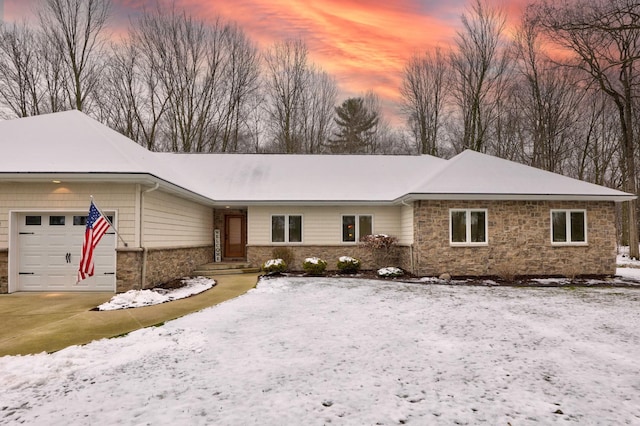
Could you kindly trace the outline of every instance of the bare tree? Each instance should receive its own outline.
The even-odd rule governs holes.
[[[251,109],[248,104],[258,87],[259,59],[256,47],[237,25],[224,23],[219,19],[209,22],[197,20],[183,12],[158,6],[155,10],[143,14],[131,27],[128,40],[116,46],[110,62],[108,83],[102,109],[109,122],[120,131],[150,149],[192,152],[218,152],[237,151],[251,144],[249,116]]]
[[[310,154],[322,153],[333,129],[333,112],[337,97],[337,85],[334,79],[325,72],[312,67],[308,71],[308,86],[303,92],[301,108],[301,123],[300,128],[302,140],[302,148],[303,152]]]
[[[615,106],[611,99],[600,91],[591,90],[584,99],[580,112],[580,118],[576,124],[576,130],[579,134],[580,143],[575,145],[573,151],[573,162],[577,166],[576,170],[572,173],[574,177],[601,185],[617,187],[621,180],[620,169],[617,165],[617,161],[620,157],[620,129]]]
[[[105,83],[101,86],[99,102],[100,119],[112,128],[151,150],[157,150],[161,147],[159,143],[162,121],[166,112],[170,92],[165,91],[161,86],[158,68],[159,60],[154,51],[145,48],[144,39],[139,37],[139,33],[132,31],[128,40],[113,46],[113,52],[105,72]]]
[[[19,25],[15,24],[11,26],[0,26],[0,98],[5,106],[14,114],[19,117],[23,117],[39,114],[42,100],[44,94],[41,86],[41,60],[38,56],[37,41],[37,34],[28,28],[26,24]]]
[[[506,20],[504,12],[489,7],[485,0],[474,0],[469,13],[462,16],[462,29],[457,33],[456,48],[451,55],[452,79],[452,92],[461,115],[462,129],[457,150],[470,149],[481,151],[486,150],[487,131],[495,116],[495,104],[501,97],[505,88],[506,73],[510,64],[509,56],[506,51],[502,37]]]
[[[535,167],[562,174],[564,163],[569,159],[573,146],[568,142],[577,131],[575,126],[579,119],[579,110],[586,92],[585,88],[578,85],[579,77],[573,70],[560,67],[546,57],[540,44],[539,28],[524,20],[516,35],[514,44],[517,60],[517,74],[514,100],[526,133],[526,139],[530,141],[530,151],[522,153],[527,163]]]
[[[25,24],[15,24],[10,26],[0,26],[0,102],[10,114],[20,117],[63,110],[68,108],[64,88],[67,76],[61,55],[50,43],[48,39],[37,29],[33,29]]]
[[[445,105],[445,94],[447,90],[447,80],[448,64],[440,48],[432,52],[413,55],[404,67],[402,84],[400,91],[403,99],[402,108],[407,118],[407,123],[414,136],[417,152],[421,154],[438,155],[438,134],[442,124],[441,116]]]
[[[545,0],[530,7],[528,11],[528,19],[541,27],[552,41],[574,53],[577,59],[571,65],[585,72],[615,104],[618,112],[621,135],[622,154],[624,161],[624,187],[627,192],[637,193],[635,154],[636,138],[634,132],[635,107],[634,98],[638,95],[637,91],[640,75],[638,68],[640,57],[640,4],[635,0],[578,0],[556,4]],[[639,258],[640,254],[638,243],[637,209],[635,199],[628,210],[630,257]]]
[[[224,28],[223,35],[224,64],[222,81],[223,89],[219,97],[224,107],[220,112],[221,135],[216,151],[226,152],[230,151],[234,152],[238,151],[242,130],[245,134],[249,132],[247,119],[249,112],[247,106],[249,99],[258,88],[259,74],[260,65],[258,51],[255,45],[237,25],[229,24]]]
[[[267,97],[268,126],[271,130],[277,151],[288,153],[302,153],[302,135],[300,131],[301,116],[301,108],[305,92],[308,87],[308,51],[306,45],[300,40],[287,40],[283,42],[276,42],[265,54],[266,71],[265,86]]]
[[[100,79],[102,65],[101,60],[102,48],[105,41],[104,30],[109,16],[110,6],[110,0],[43,0],[38,14],[41,29],[65,65],[65,74],[68,79],[65,89],[67,93],[69,107],[79,110],[86,110],[90,99]]]

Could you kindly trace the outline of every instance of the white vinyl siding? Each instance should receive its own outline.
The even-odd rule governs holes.
[[[400,232],[398,236],[398,243],[402,245],[411,245],[414,241],[414,213],[413,204],[401,206]]]
[[[212,244],[213,240],[213,211],[212,207],[202,205],[192,201],[161,191],[154,191],[144,194],[143,205],[143,231],[144,245],[149,248],[194,246]]]
[[[95,203],[104,211],[117,211],[117,229],[130,247],[137,245],[136,209],[137,185],[133,184],[93,184],[65,183],[57,184],[44,182],[42,183],[0,183],[0,249],[7,248],[9,244],[9,229],[12,213],[19,212],[67,212],[71,211],[82,212],[88,212],[90,201],[90,195],[94,196]],[[122,242],[117,240],[118,247],[123,247]]]
[[[342,244],[342,219],[344,215],[371,215],[373,219],[373,232],[387,234],[393,236],[398,236],[401,230],[400,222],[401,210],[399,206],[341,206],[331,207],[295,206],[285,207],[263,206],[249,206],[248,211],[248,245],[271,245],[271,219],[272,215],[298,214],[303,216],[303,235],[302,239],[304,245],[337,245]]]

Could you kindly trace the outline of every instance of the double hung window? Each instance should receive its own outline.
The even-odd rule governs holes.
[[[271,215],[271,241],[274,243],[302,243],[302,215]]]
[[[574,244],[578,245],[587,243],[586,214],[586,210],[551,210],[551,240],[552,244]]]
[[[370,235],[373,233],[373,220],[372,215],[342,215],[342,242],[358,242],[363,236]]]
[[[488,241],[487,238],[487,209],[450,209],[450,243],[453,245],[486,245]]]

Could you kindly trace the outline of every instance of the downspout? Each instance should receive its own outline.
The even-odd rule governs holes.
[[[142,289],[146,281],[147,263],[147,249],[144,243],[144,220],[143,222],[144,214],[144,198],[145,194],[155,191],[159,188],[159,184],[160,183],[156,182],[154,187],[148,189],[141,192],[140,209],[140,214],[139,221],[140,225],[139,232],[139,236],[140,246],[142,250],[142,261],[141,272],[140,289]]]
[[[415,220],[414,222],[414,226],[412,226],[412,242],[409,247],[410,251],[410,260],[411,274],[415,274],[414,250],[415,234]],[[412,214],[412,220],[414,220],[415,216],[415,208],[413,205],[407,204],[404,198],[402,199],[401,200],[401,204],[407,207],[414,207],[414,210]]]

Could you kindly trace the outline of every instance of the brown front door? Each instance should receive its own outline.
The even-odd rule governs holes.
[[[245,217],[242,215],[229,215],[225,217],[225,250],[224,257],[231,258],[245,258],[246,234],[246,226]]]

